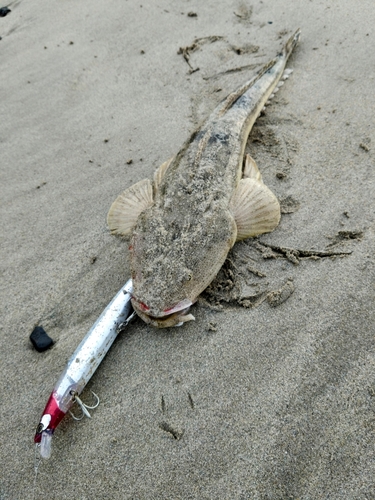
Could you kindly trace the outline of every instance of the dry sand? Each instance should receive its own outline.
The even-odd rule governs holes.
[[[374,155],[375,13],[373,0],[254,2],[216,0],[198,1],[36,1],[10,3],[11,13],[0,19],[1,193],[1,456],[0,500],[47,499],[375,499],[375,454],[374,237]],[[280,225],[272,234],[238,245],[216,285],[194,309],[196,321],[168,331],[157,331],[138,320],[118,339],[89,385],[103,400],[91,419],[77,423],[67,417],[55,433],[52,458],[41,465],[34,490],[34,431],[49,394],[70,355],[110,299],[129,276],[126,244],[108,234],[105,221],[109,206],[120,191],[152,173],[156,167],[176,153],[187,136],[227,93],[237,87],[274,55],[288,35],[298,27],[302,29],[301,42],[289,64],[295,71],[255,127],[247,148],[256,159],[266,182],[281,200],[288,197]],[[27,338],[38,321],[57,342],[51,350],[38,355]],[[204,41],[189,57],[193,72],[177,49],[191,45],[196,38],[222,36]],[[352,252],[342,257],[319,256],[317,252]],[[270,298],[254,308],[243,307],[262,301],[271,290]],[[222,311],[208,305],[220,301]],[[174,429],[177,440],[166,429]]]

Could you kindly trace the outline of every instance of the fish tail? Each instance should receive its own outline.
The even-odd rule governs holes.
[[[273,59],[266,64],[254,77],[228,96],[222,101],[211,115],[211,120],[215,117],[219,118],[225,114],[243,94],[249,90],[259,80],[274,67],[281,64],[281,69],[278,75],[275,76],[274,84],[269,94],[274,86],[281,77],[287,61],[294,48],[297,44],[299,40],[301,32],[299,28],[288,40],[284,46],[283,50]],[[264,104],[261,105],[261,110]],[[268,98],[268,94],[265,103]]]
[[[297,29],[295,33],[289,38],[284,47],[283,52],[282,52],[286,59],[288,59],[298,42],[300,38],[301,30]]]

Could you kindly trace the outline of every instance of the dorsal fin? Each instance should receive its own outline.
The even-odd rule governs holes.
[[[243,177],[246,178],[251,178],[263,183],[261,174],[257,165],[254,159],[248,154],[245,157],[244,167],[243,172]]]
[[[155,191],[158,190],[160,184],[165,175],[166,172],[169,166],[173,159],[173,157],[171,158],[165,162],[155,171],[153,181],[154,179],[154,187]]]

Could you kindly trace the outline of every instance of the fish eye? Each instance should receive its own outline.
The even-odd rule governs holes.
[[[40,422],[36,430],[36,433],[39,434],[44,430],[44,424],[41,422]]]

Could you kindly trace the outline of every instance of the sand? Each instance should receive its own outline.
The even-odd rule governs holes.
[[[0,19],[1,271],[0,500],[51,499],[366,499],[375,499],[375,470],[374,215],[374,86],[375,82],[374,7],[370,0],[276,2],[204,1],[53,1],[11,2],[11,13]],[[91,388],[102,401],[91,418],[77,423],[67,416],[55,433],[52,458],[41,465],[35,486],[33,434],[51,389],[81,339],[129,275],[127,244],[109,234],[105,221],[109,206],[122,189],[151,174],[157,166],[177,152],[184,140],[227,93],[237,87],[276,54],[285,38],[300,26],[302,39],[290,62],[294,72],[255,126],[248,145],[267,183],[283,202],[284,212],[279,227],[271,234],[239,244],[216,282],[194,308],[195,320],[178,329],[159,331],[137,320],[118,338],[82,396],[89,401]],[[35,324],[41,324],[55,341],[54,347],[41,355],[32,348],[28,338]],[[187,51],[190,67],[178,48],[191,46],[196,38],[202,38],[195,51]]]

